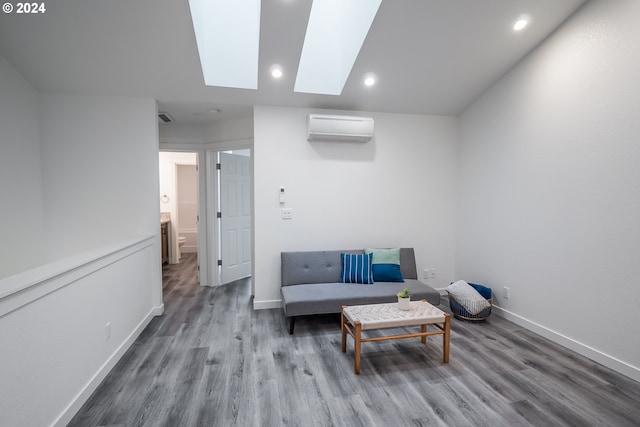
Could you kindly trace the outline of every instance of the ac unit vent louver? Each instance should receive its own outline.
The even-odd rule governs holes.
[[[373,138],[374,134],[374,123],[373,118],[363,117],[313,114],[307,115],[307,141],[327,141],[350,142],[366,142]]]

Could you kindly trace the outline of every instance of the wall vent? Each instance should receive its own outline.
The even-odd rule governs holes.
[[[166,123],[174,121],[174,120],[168,113],[164,112],[160,112],[158,113],[158,117],[162,122]]]

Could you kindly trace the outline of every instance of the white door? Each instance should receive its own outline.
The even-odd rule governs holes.
[[[246,156],[224,153],[220,153],[220,206],[221,218],[220,222],[221,248],[221,284],[225,284],[251,275],[251,226],[250,171],[250,157]]]

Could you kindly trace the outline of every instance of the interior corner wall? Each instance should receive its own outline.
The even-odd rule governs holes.
[[[39,94],[15,69],[4,57],[0,54],[0,85],[2,92],[0,99],[0,196],[2,200],[2,221],[0,221],[0,233],[3,243],[0,247],[0,279],[34,267],[42,263],[44,242],[43,235],[44,228],[43,193],[41,166],[39,126]]]
[[[602,2],[588,2],[539,47],[462,114],[460,123],[459,172],[456,277],[489,285],[496,291],[498,310],[508,317],[640,381],[640,347],[636,342],[640,332],[637,316],[640,299],[638,255],[640,251],[640,143],[640,51],[637,44],[640,34],[637,18],[640,14],[640,2],[618,0]],[[503,287],[510,287],[510,299],[503,298]]]
[[[74,254],[84,250],[138,236],[159,234],[158,167],[158,132],[155,100],[149,99],[59,94],[41,94],[41,127],[44,189],[45,209],[47,213],[45,220],[49,257],[56,259]]]
[[[415,247],[419,277],[424,268],[437,268],[437,279],[428,281],[433,287],[442,288],[454,277],[456,159],[457,118],[446,117],[342,111],[326,111],[258,106],[254,110],[254,264],[255,308],[279,307],[280,303],[280,251],[344,249],[371,247]],[[375,138],[367,143],[324,142],[307,142],[306,137],[306,115],[312,112],[371,116],[375,122]],[[281,220],[281,207],[293,208],[293,219]],[[279,199],[280,186],[285,188],[286,202],[281,206]]]

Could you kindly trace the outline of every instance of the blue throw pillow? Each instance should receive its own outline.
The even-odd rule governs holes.
[[[365,253],[371,254],[373,255],[372,262],[373,263],[372,270],[374,281],[379,282],[404,282],[400,266],[400,248],[386,249],[373,249],[365,248]]]
[[[373,284],[372,263],[372,254],[352,254],[340,253],[341,261],[341,270],[340,283],[350,283]]]

